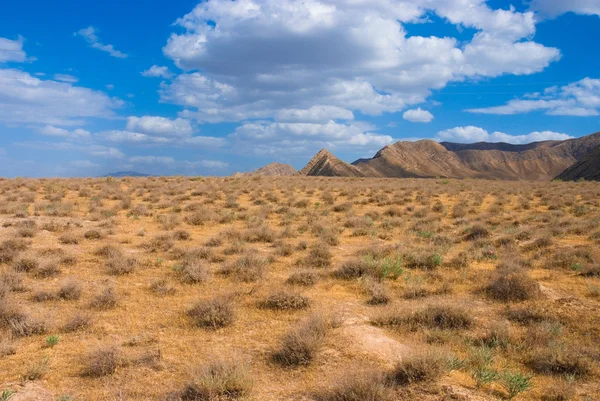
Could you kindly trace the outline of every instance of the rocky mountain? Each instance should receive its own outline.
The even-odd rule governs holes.
[[[292,176],[299,175],[295,168],[288,164],[278,163],[279,162],[274,162],[260,168],[250,173],[250,175],[273,176]]]
[[[555,178],[568,181],[575,181],[580,179],[600,181],[600,145],[586,155],[580,160],[568,168]]]
[[[300,171],[300,175],[319,176],[386,177],[435,177],[458,178],[476,178],[510,180],[550,180],[575,163],[595,148],[600,145],[600,132],[588,136],[562,141],[546,141],[520,145],[515,145],[504,143],[487,143],[461,144],[445,142],[439,143],[432,140],[422,140],[414,142],[400,142],[384,147],[371,159],[360,159],[351,164],[343,162],[327,151],[323,149]]]
[[[325,149],[322,149],[315,155],[299,173],[300,175],[311,176],[355,177],[361,177],[365,175],[356,167],[348,163],[342,161]]]

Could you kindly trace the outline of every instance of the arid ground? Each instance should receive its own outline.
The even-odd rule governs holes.
[[[423,179],[371,179],[299,177],[256,177],[229,178],[19,179],[0,181],[0,400],[307,400],[330,401],[453,400],[600,400],[600,185],[596,183],[529,182]]]

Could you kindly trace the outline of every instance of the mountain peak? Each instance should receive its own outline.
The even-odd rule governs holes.
[[[348,163],[342,161],[335,156],[326,149],[323,148],[315,155],[299,173],[306,176],[342,176],[359,177],[363,176],[360,170]]]

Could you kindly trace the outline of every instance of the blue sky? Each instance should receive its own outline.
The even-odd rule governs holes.
[[[600,44],[600,0],[514,0],[308,0],[110,1],[96,2],[31,0],[27,2],[4,2],[0,16],[0,176],[94,176],[127,169],[154,174],[221,175],[251,170],[276,160],[300,168],[323,146],[347,161],[372,156],[379,148],[396,141],[426,138],[462,142],[482,141],[518,143],[583,136],[600,130]]]

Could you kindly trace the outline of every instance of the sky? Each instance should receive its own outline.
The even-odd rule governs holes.
[[[133,171],[157,175],[223,175],[252,170],[274,161],[300,168],[322,147],[346,161],[372,156],[381,148],[396,141],[426,139],[467,143],[479,141],[521,143],[585,136],[600,129],[600,0],[217,0],[197,1],[107,0],[99,2],[29,0],[4,2],[0,7],[0,177],[57,177],[97,176],[119,171]]]

